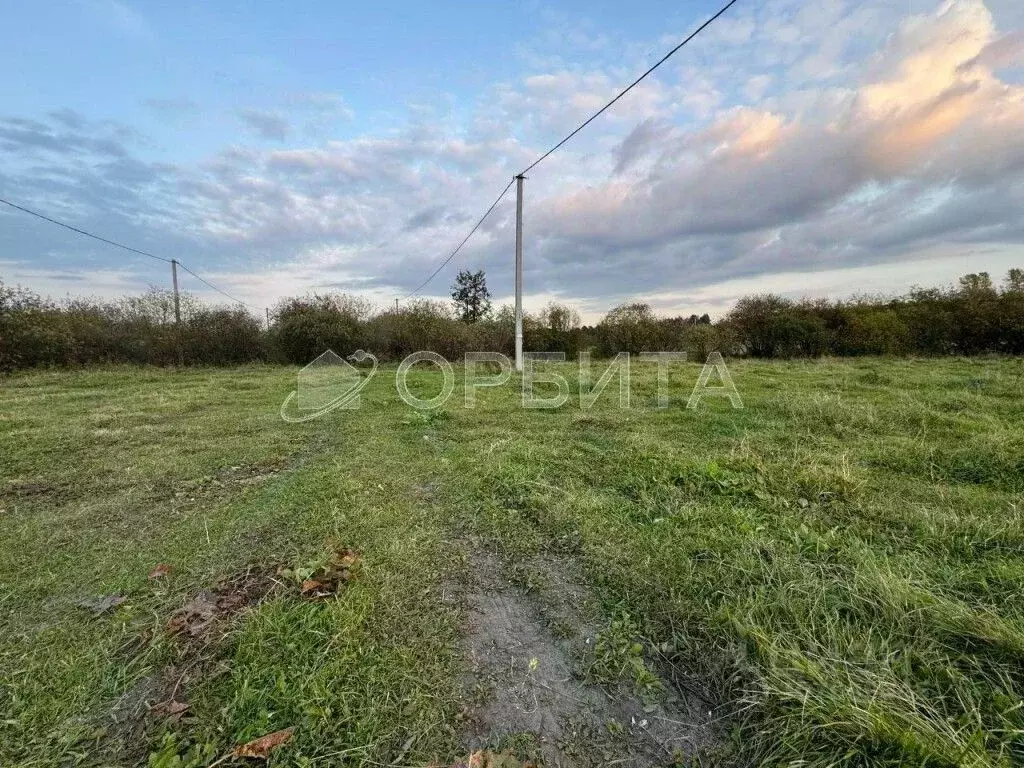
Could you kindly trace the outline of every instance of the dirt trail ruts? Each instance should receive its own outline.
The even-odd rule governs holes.
[[[644,701],[627,681],[609,688],[586,680],[585,671],[601,619],[570,558],[538,557],[504,568],[496,556],[478,553],[471,557],[470,579],[466,588],[467,622],[466,728],[464,745],[468,752],[484,748],[512,748],[519,757],[524,750],[537,752],[547,767],[611,765],[641,767],[671,764],[704,752],[717,743],[712,725],[712,707],[699,695],[681,690],[663,679],[664,693]],[[507,575],[530,585],[529,591],[508,581]]]

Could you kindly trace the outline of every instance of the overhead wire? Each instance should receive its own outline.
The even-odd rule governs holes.
[[[172,260],[116,242],[73,226],[2,198],[0,198],[0,202],[8,206],[79,234],[122,249],[169,264]]]
[[[573,138],[588,125],[607,110],[714,22],[739,0],[730,0],[728,2],[625,88],[568,134],[516,175],[512,179],[496,200],[447,259],[422,283],[405,297],[404,301],[416,294],[432,280],[457,254],[497,205],[517,178],[525,175]]]
[[[250,304],[239,299],[224,291],[189,268],[178,260],[178,266],[198,280],[213,290],[231,300],[241,305],[258,310],[264,310],[268,308],[262,307]]]
[[[594,120],[618,101],[699,34],[728,10],[728,9],[739,0],[730,0],[693,32],[684,39],[624,89],[571,132],[517,175],[523,176],[534,168],[575,136]]]
[[[175,259],[170,259],[147,252],[101,236],[80,228],[71,225],[0,197],[0,202],[8,206],[79,234],[121,249],[166,263],[175,263],[186,272],[214,291],[236,303],[257,310],[265,310],[266,308],[250,304],[235,297],[218,287],[208,280],[195,272],[179,260]]]
[[[445,260],[416,288],[404,297],[403,300],[407,300],[416,294],[432,280],[446,266],[451,262],[494,209],[504,197],[516,179],[512,178],[508,183],[488,209],[459,244]]]
[[[402,299],[407,300],[418,293],[436,277],[458,254],[504,197],[517,178],[524,176],[569,141],[617,102],[727,11],[739,0],[730,0],[715,13],[613,98],[563,138],[511,179],[495,200],[446,259],[421,283]],[[0,203],[76,233],[127,251],[167,263],[175,262],[185,271],[214,291],[239,304],[254,309],[266,309],[242,301],[224,291],[189,268],[181,262],[156,255],[95,234],[53,218],[0,197]]]

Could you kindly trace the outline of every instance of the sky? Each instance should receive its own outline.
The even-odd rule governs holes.
[[[42,4],[1,0],[0,197],[128,245],[179,261],[254,307],[272,306],[284,296],[331,290],[363,295],[383,308],[406,296],[443,261],[508,182],[718,9],[704,0],[521,2],[333,2],[61,0]],[[902,293],[913,286],[946,285],[965,272],[988,271],[997,279],[1024,262],[1024,6],[1016,0],[740,0],[726,14],[526,178],[524,204],[524,291],[527,310],[555,300],[571,304],[590,322],[624,301],[646,300],[661,314],[722,313],[742,294],[772,292],[794,297]],[[0,205],[0,280],[51,295],[117,296],[170,285],[169,265],[111,248]],[[516,200],[509,193],[457,257],[421,293],[445,299],[458,269],[484,269],[496,302],[511,301]],[[182,287],[211,302],[224,300],[184,273]]]

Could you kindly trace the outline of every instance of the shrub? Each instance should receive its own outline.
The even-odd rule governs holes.
[[[836,351],[841,354],[853,354],[892,355],[899,354],[907,350],[910,342],[910,333],[907,325],[893,309],[857,308],[850,309],[843,336],[837,340]]]
[[[650,305],[643,303],[632,303],[617,306],[608,313],[598,326],[598,347],[601,354],[610,357],[622,352],[635,354],[647,351],[659,351],[659,345],[657,341],[660,336],[658,324]]]
[[[703,363],[713,351],[723,352],[727,335],[723,327],[706,324],[696,324],[685,329],[682,336],[683,344],[683,349],[687,354],[687,359]]]
[[[343,294],[313,294],[279,302],[272,330],[263,330],[260,319],[239,308],[203,306],[186,293],[181,296],[181,323],[175,322],[173,293],[155,289],[114,302],[79,298],[58,304],[28,290],[0,283],[0,371],[35,366],[63,366],[121,362],[162,365],[190,364],[223,365],[271,359],[303,366],[328,349],[345,356],[362,347],[383,360],[397,361],[418,350],[432,350],[455,362],[467,351],[495,351],[513,356],[515,325],[512,307],[504,306],[473,323],[459,321],[448,304],[421,299],[379,313],[364,299]],[[635,302],[614,307],[596,327],[579,327],[579,315],[572,308],[552,302],[535,316],[523,315],[524,347],[527,351],[562,352],[571,360],[584,350],[609,357],[622,352],[686,350],[693,360],[705,360],[710,352],[758,357],[811,357],[829,353],[847,355],[1024,353],[1024,270],[1011,270],[1001,288],[996,288],[986,273],[965,275],[956,287],[913,290],[897,299],[861,297],[849,302],[795,301],[771,294],[742,297],[723,320],[713,324],[707,316],[657,318],[649,304]]]
[[[275,310],[274,345],[280,360],[296,364],[307,364],[329,349],[340,355],[346,355],[367,344],[363,326],[371,312],[371,305],[365,300],[343,294],[312,294],[306,297],[287,299],[278,304]]]
[[[776,356],[779,352],[781,344],[778,335],[780,328],[780,319],[784,313],[792,309],[793,304],[790,300],[771,294],[766,294],[741,298],[727,316],[727,320],[734,330],[746,354],[755,357],[764,358]]]

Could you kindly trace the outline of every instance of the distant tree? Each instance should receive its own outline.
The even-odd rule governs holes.
[[[727,318],[734,329],[747,354],[761,358],[773,357],[779,352],[783,341],[780,325],[793,306],[791,300],[772,294],[743,296],[730,311]]]
[[[1009,293],[1024,293],[1024,270],[1017,268],[1011,268],[1008,272],[1004,284],[1004,292]]]
[[[999,319],[998,314],[999,296],[987,271],[974,274],[969,274],[959,278],[960,290],[949,297],[953,301],[956,320],[953,339],[956,350],[963,354],[976,354],[989,351],[996,351],[999,346]]]
[[[485,272],[481,270],[474,272],[464,270],[459,272],[453,285],[451,294],[456,311],[460,319],[467,323],[474,323],[489,315],[491,308],[491,295],[486,285]]]
[[[836,340],[837,350],[843,354],[858,354],[889,355],[904,352],[909,345],[910,335],[907,325],[894,309],[867,305],[849,308],[841,337]]]
[[[617,305],[606,315],[602,322],[609,325],[636,325],[654,322],[656,318],[650,305],[642,302]]]
[[[991,278],[987,272],[982,272],[964,275],[959,280],[962,294],[969,298],[981,296],[992,296],[995,292]]]
[[[1012,354],[1024,354],[1024,270],[1016,267],[1009,270],[1005,280],[1001,303],[999,323],[1001,349]]]
[[[171,324],[175,321],[173,291],[154,287],[150,287],[143,295],[126,297],[120,300],[120,310],[125,318],[138,322],[146,322],[161,325]],[[183,292],[180,296],[180,310],[183,319],[187,319],[201,308],[200,302],[189,294]]]
[[[659,349],[657,319],[650,305],[642,302],[618,305],[609,311],[598,326],[600,352],[607,356],[623,352],[637,353]]]
[[[542,324],[549,330],[555,333],[565,333],[579,327],[580,321],[579,313],[571,307],[551,301],[545,308],[541,310],[540,317]]]

